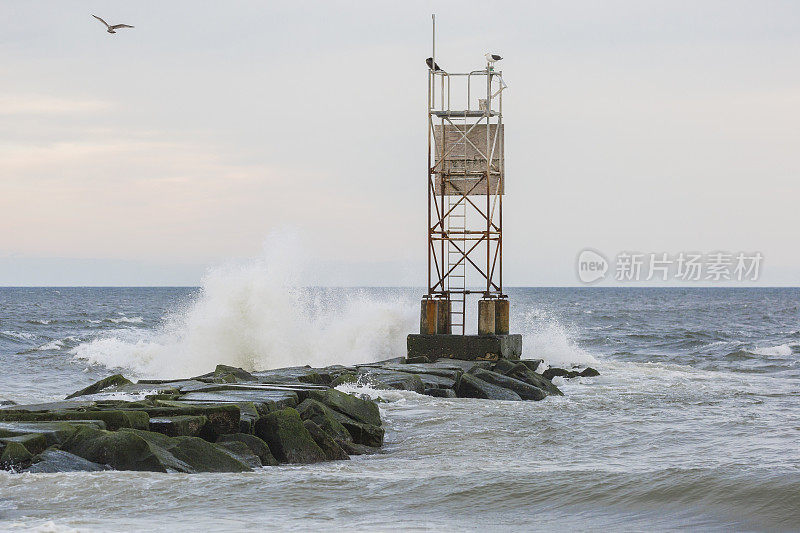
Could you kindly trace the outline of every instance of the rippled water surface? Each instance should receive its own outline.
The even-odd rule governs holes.
[[[592,364],[602,376],[557,382],[566,396],[533,403],[435,399],[406,392],[361,390],[387,400],[380,404],[388,431],[384,454],[319,465],[274,467],[251,473],[187,475],[121,472],[19,475],[0,473],[0,529],[91,530],[225,530],[249,528],[390,530],[399,529],[565,530],[606,528],[613,530],[799,530],[800,521],[800,289],[598,289],[511,289],[514,329],[525,334],[525,357],[541,357],[555,364]],[[219,363],[262,368],[302,364],[304,355],[313,365],[376,360],[402,355],[405,334],[416,327],[418,289],[354,289],[287,291],[228,278],[200,289],[0,289],[0,397],[29,402],[62,397],[117,369],[133,377],[201,374]]]

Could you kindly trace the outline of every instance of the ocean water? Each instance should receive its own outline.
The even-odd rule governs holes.
[[[295,529],[304,530],[592,530],[639,531],[693,529],[713,531],[800,531],[800,289],[709,289],[511,288],[512,328],[525,336],[525,358],[543,358],[552,365],[589,364],[602,372],[600,377],[557,382],[566,396],[535,402],[436,399],[407,392],[360,390],[387,400],[380,406],[387,430],[384,453],[317,465],[272,467],[253,473],[188,475],[123,472],[14,475],[0,471],[0,530],[78,531]],[[257,268],[212,271],[201,288],[0,288],[0,397],[22,402],[58,399],[114,371],[133,377],[182,377],[210,371],[218,362],[259,369],[304,364],[319,365],[373,361],[403,355],[406,334],[417,329],[419,289],[289,289]]]

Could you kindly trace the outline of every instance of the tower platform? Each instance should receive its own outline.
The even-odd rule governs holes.
[[[407,358],[425,357],[432,361],[438,358],[447,358],[465,360],[496,360],[500,358],[519,359],[522,353],[522,334],[483,335],[421,334],[409,334],[407,338]]]

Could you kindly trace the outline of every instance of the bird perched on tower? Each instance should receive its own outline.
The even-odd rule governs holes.
[[[485,56],[488,62],[493,64],[494,62],[499,61],[503,59],[500,55],[496,54],[487,53]]]
[[[97,16],[92,14],[92,16],[104,24],[107,28],[107,32],[113,34],[117,32],[115,30],[122,28],[134,28],[134,26],[123,24],[109,25],[106,21],[101,18]]]
[[[442,71],[442,70],[434,61],[432,57],[430,57],[426,59],[426,63],[429,68],[430,69],[434,71]]]

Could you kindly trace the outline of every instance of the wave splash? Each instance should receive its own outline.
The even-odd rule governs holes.
[[[204,278],[200,292],[186,307],[168,315],[157,330],[118,330],[111,334],[79,345],[71,351],[76,359],[113,368],[122,368],[141,377],[169,378],[200,374],[213,370],[216,364],[226,364],[256,370],[309,364],[314,366],[363,363],[405,355],[405,336],[416,327],[416,306],[399,298],[377,298],[362,291],[357,293],[298,287],[294,279],[300,270],[286,251],[268,241],[264,256],[255,260],[211,269]]]

